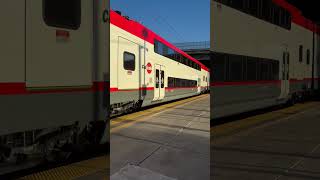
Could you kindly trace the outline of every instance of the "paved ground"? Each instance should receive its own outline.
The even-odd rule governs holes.
[[[193,180],[205,180],[210,178],[210,117],[209,95],[203,95],[181,101],[158,107],[116,119],[111,122],[111,143],[110,166],[111,179],[117,180],[120,179],[170,179]]]
[[[320,102],[309,102],[304,104],[300,104],[287,108],[229,123],[211,128],[211,179],[218,180],[297,180],[320,179]]]

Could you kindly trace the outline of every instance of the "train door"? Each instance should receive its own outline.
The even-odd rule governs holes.
[[[129,90],[132,92],[137,92],[130,95],[131,98],[139,98],[140,94],[139,92],[140,86],[140,65],[141,55],[140,46],[137,44],[121,37],[119,37],[118,42],[118,86],[119,90]]]
[[[281,84],[281,92],[280,99],[283,99],[288,98],[290,87],[289,78],[290,80],[289,74],[290,68],[289,70],[290,60],[290,56],[289,52],[284,52],[283,54],[282,61],[282,65],[281,71],[282,75]]]
[[[156,64],[155,67],[155,80],[154,101],[156,101],[164,99],[165,95],[165,75],[166,75],[165,71],[165,67],[161,65]]]
[[[85,0],[78,1],[74,0],[64,1],[66,0],[31,0],[26,2],[26,81],[27,87],[31,90],[41,88],[51,89],[73,87],[91,87],[93,76],[92,70],[93,44],[93,2]]]

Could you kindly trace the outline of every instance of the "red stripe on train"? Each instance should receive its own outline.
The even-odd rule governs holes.
[[[142,88],[137,89],[139,88],[135,89],[122,89],[114,88],[110,88],[110,92],[128,92],[132,91],[145,90],[150,91],[154,90],[154,87],[140,87]]]
[[[26,87],[25,83],[0,83],[0,94],[5,94],[3,95],[10,94],[25,94],[26,92]]]
[[[59,93],[78,92],[100,92],[104,90],[104,86],[109,87],[109,83],[107,82],[94,82],[92,86],[87,88],[74,88],[74,87],[59,89],[47,89],[39,90],[35,89],[31,90],[28,90],[26,86],[26,83],[14,82],[16,83],[0,83],[0,94],[3,95],[13,95],[26,94],[24,95],[31,94],[44,94]],[[47,88],[52,88],[50,87],[44,87]]]

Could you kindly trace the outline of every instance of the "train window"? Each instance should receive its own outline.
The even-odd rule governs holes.
[[[267,21],[274,24],[273,20],[274,18],[274,4],[272,3],[270,4],[269,13],[268,20]]]
[[[254,16],[257,17],[258,15],[258,1],[256,0],[250,0],[252,1],[248,1],[250,2],[249,7],[249,13]]]
[[[193,87],[197,86],[197,81],[192,80],[184,79],[169,77],[168,78],[168,87]]]
[[[255,58],[248,58],[247,61],[247,80],[249,81],[253,81],[257,80],[257,60],[256,62]]]
[[[290,31],[291,27],[291,24],[292,18],[290,13],[288,12],[287,11],[288,16],[287,19],[288,17],[287,22],[288,22],[287,29],[289,29]]]
[[[248,57],[244,56],[242,56],[242,68],[243,66],[242,74],[242,78],[243,76],[242,80],[245,81],[247,80],[247,61]]]
[[[181,56],[181,63],[184,64],[185,64],[185,58],[182,54]]]
[[[154,42],[154,51],[157,53],[162,55],[163,53],[163,44],[156,40]]]
[[[191,67],[192,67],[192,62],[194,61],[188,60],[188,66]]]
[[[222,54],[218,53],[215,53],[213,57],[212,65],[212,69],[214,69],[214,71],[212,71],[213,75],[213,78],[214,82],[221,82],[226,81],[226,59],[225,61],[226,56]]]
[[[125,70],[134,71],[135,69],[135,55],[131,53],[127,52],[124,52],[124,68]]]
[[[169,52],[169,48],[163,44],[161,42],[162,50],[160,53],[160,55],[166,56]]]
[[[190,67],[191,61],[190,59],[186,58],[186,65]]]
[[[168,77],[168,86],[169,88],[174,87],[174,78],[170,77]]]
[[[238,10],[243,10],[244,9],[243,4],[244,6],[243,0],[231,0],[230,2],[230,6]]]
[[[279,25],[283,27],[285,26],[285,12],[283,8],[279,8]]]
[[[261,7],[262,9],[261,8],[262,13],[261,15],[263,20],[269,21],[267,20],[269,20],[270,12],[271,1],[269,0],[263,0],[262,3]]]
[[[175,51],[170,48],[165,49],[168,51],[166,52],[164,52],[164,56],[173,60],[174,60],[175,55]]]
[[[307,58],[307,63],[309,66],[310,62],[310,51],[311,50],[307,49],[307,56],[306,54]]]
[[[229,59],[229,77],[231,81],[242,81],[243,79],[243,66],[241,57],[236,55],[231,55]]]
[[[273,23],[276,25],[280,26],[280,7],[276,5],[275,4],[274,8]]]
[[[289,12],[285,9],[277,5],[271,0],[214,0],[216,1],[238,10],[255,17],[269,22],[286,29],[291,29],[291,16]]]
[[[261,62],[260,60],[259,65],[259,78],[257,79],[262,80],[270,80],[270,68],[269,63],[265,62]]]
[[[272,64],[272,76],[273,74],[272,80],[278,80],[279,78],[279,61],[273,61]]]
[[[45,23],[49,26],[76,30],[80,27],[81,21],[81,1],[79,0],[43,0],[43,16]]]
[[[176,61],[180,63],[182,63],[182,55],[176,52]]]
[[[299,62],[302,62],[303,60],[303,47],[301,44],[299,47]]]

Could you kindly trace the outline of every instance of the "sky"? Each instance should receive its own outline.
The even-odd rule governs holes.
[[[172,43],[189,42],[210,41],[210,0],[111,0],[111,9],[121,11],[123,16],[128,16],[132,19],[141,23],[168,41]]]

